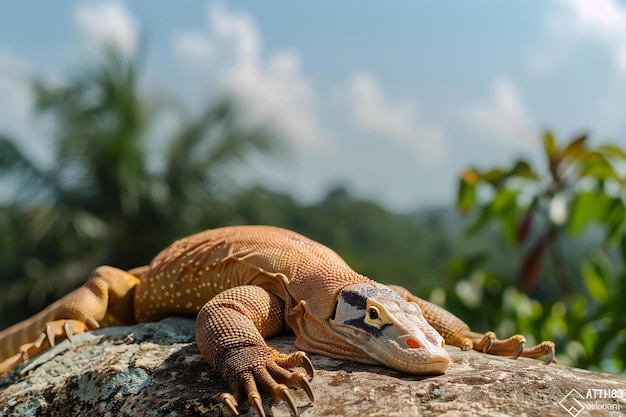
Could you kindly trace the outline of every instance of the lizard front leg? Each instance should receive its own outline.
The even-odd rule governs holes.
[[[257,384],[274,397],[285,401],[296,415],[297,408],[287,386],[295,386],[304,389],[312,402],[313,396],[307,375],[299,371],[289,371],[293,368],[303,367],[312,378],[313,374],[312,364],[304,352],[296,352],[290,355],[285,355],[266,345],[264,338],[272,336],[284,329],[284,302],[278,297],[257,286],[239,286],[222,292],[206,303],[199,313],[196,322],[196,339],[202,355],[211,365],[217,369],[229,385],[232,393],[223,393],[221,399],[225,406],[234,414],[238,415],[238,402],[245,396],[260,416],[265,416]]]
[[[494,332],[489,332],[482,334],[471,331],[468,325],[452,313],[437,305],[421,299],[400,286],[390,285],[389,287],[399,293],[405,300],[417,303],[420,307],[426,319],[444,338],[447,344],[459,347],[464,350],[472,349],[486,353],[504,356],[537,358],[545,355],[545,364],[555,362],[555,343],[546,340],[536,346],[525,348],[526,340],[523,335],[515,335],[507,339],[501,340],[497,338]]]
[[[60,340],[67,338],[71,340],[73,335],[100,327],[134,323],[134,316],[132,299],[135,286],[138,280],[135,276],[116,268],[102,266],[93,271],[89,280],[83,285],[49,306],[36,315],[5,330],[0,333],[0,376],[4,375],[17,365],[40,353]]]

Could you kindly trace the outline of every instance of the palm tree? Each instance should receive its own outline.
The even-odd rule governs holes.
[[[81,283],[94,266],[105,263],[127,268],[143,264],[174,238],[223,222],[224,200],[217,195],[228,176],[227,170],[253,152],[266,152],[276,149],[277,138],[268,127],[245,124],[233,101],[223,98],[192,118],[169,97],[149,97],[141,92],[139,80],[139,60],[135,57],[126,57],[113,48],[107,48],[102,62],[94,68],[84,70],[64,85],[52,85],[39,79],[32,81],[38,113],[52,118],[54,165],[45,170],[11,138],[0,135],[0,179],[11,180],[16,186],[11,205],[2,208],[4,221],[0,223],[0,248],[13,255],[7,262],[0,265],[0,282],[7,290],[0,294],[0,317],[9,318],[0,327],[18,319]],[[155,127],[164,114],[173,115],[176,122],[169,135],[160,141],[166,143],[158,153]],[[26,299],[32,308],[22,314],[15,314],[16,305],[24,305]],[[4,314],[10,307],[12,315]]]

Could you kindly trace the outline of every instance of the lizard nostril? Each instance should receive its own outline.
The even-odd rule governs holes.
[[[412,338],[408,338],[406,341],[407,345],[411,348],[420,348],[421,346],[419,342]]]

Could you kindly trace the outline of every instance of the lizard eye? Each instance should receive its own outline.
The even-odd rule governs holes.
[[[363,319],[365,324],[378,328],[387,324],[391,324],[388,314],[385,308],[377,302],[373,300],[367,300],[366,312]]]
[[[378,320],[379,318],[379,312],[377,308],[375,307],[370,307],[369,312],[369,318],[372,320]]]

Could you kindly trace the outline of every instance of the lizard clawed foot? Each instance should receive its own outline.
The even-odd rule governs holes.
[[[73,335],[96,329],[100,327],[98,323],[95,319],[88,319],[84,322],[79,320],[69,319],[60,319],[54,321],[48,322],[37,339],[32,343],[32,347],[40,350],[34,354],[36,354],[49,347],[54,347],[56,342],[61,340],[68,339],[71,343]]]
[[[520,356],[525,357],[533,358],[537,358],[545,355],[544,363],[548,365],[552,363],[557,363],[555,356],[555,344],[549,341],[545,341],[537,345],[529,348],[522,347],[516,354],[517,354],[516,358]]]
[[[88,319],[84,321],[69,319],[59,319],[47,323],[41,331],[34,342],[24,344],[19,347],[19,352],[11,357],[0,363],[0,377],[7,373],[16,366],[27,361],[50,347],[54,347],[57,342],[66,339],[72,341],[74,335],[98,328],[100,327],[97,321],[93,319]]]
[[[545,364],[556,363],[555,354],[555,345],[553,342],[545,341],[533,347],[526,348],[526,340],[524,336],[520,335],[515,335],[507,339],[502,340],[498,340],[494,332],[488,332],[482,335],[469,331],[465,333],[466,339],[464,339],[463,350],[473,349],[485,353],[502,356],[510,356],[516,359],[519,357],[537,358],[545,355]]]
[[[276,352],[266,359],[264,364],[258,364],[252,368],[248,368],[227,379],[234,395],[227,393],[223,393],[220,398],[226,409],[235,415],[239,415],[238,409],[239,405],[238,400],[245,396],[250,404],[255,410],[258,416],[265,417],[262,400],[257,385],[264,391],[286,403],[293,415],[298,415],[298,409],[295,401],[288,387],[295,387],[303,389],[312,403],[315,399],[309,380],[313,375],[313,368],[311,362],[304,352],[299,352],[289,355],[284,355]],[[296,370],[292,368],[303,368],[307,373]]]

